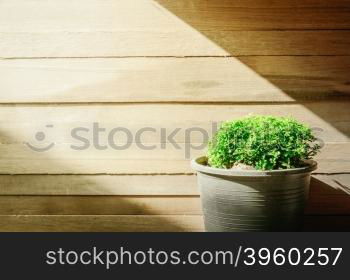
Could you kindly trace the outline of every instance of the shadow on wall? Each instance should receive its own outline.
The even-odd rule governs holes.
[[[154,0],[161,6],[226,51],[236,62],[231,64],[237,66],[239,62],[270,83],[271,87],[264,87],[276,96],[274,100],[257,100],[252,92],[246,92],[247,96],[252,95],[248,103],[270,105],[285,101],[300,104],[330,127],[326,141],[348,143],[350,134],[349,125],[350,117],[348,109],[342,111],[339,105],[350,101],[350,35],[350,1],[335,1],[331,4],[327,1],[273,1],[269,0],[247,1],[212,0],[192,0],[188,1]],[[305,218],[305,230],[331,230],[326,220],[331,221],[333,230],[344,230],[349,228],[349,221],[332,215],[349,215],[350,211],[346,205],[350,203],[348,174],[330,176],[312,176],[310,199]],[[330,165],[337,161],[335,172],[350,172],[350,160],[346,151],[348,146],[343,145],[330,150]],[[335,139],[335,133],[342,134],[341,138]],[[255,78],[249,82],[261,81]],[[328,107],[324,104],[333,101]],[[284,99],[283,95],[289,97]]]
[[[326,101],[334,100],[339,101],[350,100],[350,51],[348,47],[350,43],[350,6],[348,1],[337,1],[332,5],[327,1],[273,1],[269,0],[249,1],[207,0],[182,0],[178,1],[166,0],[154,0],[160,5],[177,17],[202,34],[235,58],[275,86],[297,103],[301,104],[326,122],[331,123],[331,112],[338,113],[332,108],[326,111],[309,101]],[[349,126],[345,123],[349,121],[348,111],[343,117],[344,122],[338,122],[335,128],[346,136],[350,136]],[[253,95],[250,101],[259,103]],[[276,93],[276,99],[271,101],[279,101],[279,97]]]
[[[305,231],[350,231],[350,217],[348,216],[350,212],[350,178],[349,174],[338,174],[333,176],[321,175],[316,175],[312,176],[310,186],[310,194],[308,203],[305,210],[304,227]]]
[[[144,181],[157,176],[149,175],[83,175],[75,174],[74,168],[66,169],[73,163],[59,157],[54,153],[39,153],[31,151],[24,145],[13,139],[7,138],[0,146],[1,152],[0,167],[16,171],[17,175],[0,175],[0,231],[85,231],[89,232],[100,231],[122,232],[141,231],[199,231],[203,229],[199,199],[196,187],[195,175],[162,175],[167,185],[154,184],[150,181]],[[332,176],[316,175],[312,178],[309,202],[305,218],[305,230],[312,231],[326,231],[330,228],[342,231],[349,229],[350,223],[346,224],[343,219],[337,220],[336,216],[347,215],[350,211],[350,187],[348,174],[340,174]],[[57,175],[39,174],[28,174],[27,164],[19,165],[23,162],[30,161],[37,167],[44,164],[49,170],[57,170]],[[65,174],[59,175],[60,170],[65,170]],[[5,140],[4,134],[1,134],[1,139]],[[184,194],[176,196],[176,192]],[[20,161],[15,159],[20,156]],[[173,192],[166,190],[167,187]]]
[[[326,175],[314,175],[311,180],[311,186],[317,186],[317,190],[311,187],[310,193],[310,197],[309,206],[306,210],[306,214],[326,214],[341,215],[345,214],[350,213],[350,193],[349,174],[339,174],[330,176]]]
[[[160,184],[156,186],[151,185],[145,188],[144,175],[83,175],[75,174],[74,166],[69,170],[72,160],[62,159],[59,155],[49,152],[41,153],[30,150],[24,143],[1,133],[0,156],[0,170],[11,170],[15,175],[0,174],[0,231],[63,231],[106,232],[171,231],[201,231],[202,229],[199,204],[193,203],[196,196],[186,195],[165,195],[166,190],[155,195],[151,188],[163,188]],[[33,174],[31,169],[34,165],[38,170],[42,170],[42,166],[54,170],[57,175],[41,174]],[[181,188],[184,180],[180,180],[172,184]],[[191,206],[182,208],[181,202]],[[60,174],[62,169],[65,174]]]
[[[349,31],[344,29],[350,28],[349,7],[328,8],[332,4],[327,1],[315,1],[314,4],[324,2],[323,8],[315,8],[301,1],[244,0],[240,1],[220,0],[156,0],[160,5],[232,55],[232,68],[242,66],[248,67],[261,78],[249,77],[251,84],[255,85],[258,80],[261,84],[266,79],[266,90],[275,95],[276,99],[262,101],[255,98],[253,86],[247,95],[252,94],[247,104],[279,104],[287,100],[276,102],[280,93],[302,105],[329,125],[330,136],[327,140],[332,141],[332,133],[336,130],[344,134],[341,139],[345,142],[350,134],[349,119],[349,112],[342,101],[349,100],[350,86],[350,66]],[[114,195],[108,196],[72,194],[73,188],[80,186],[86,190],[98,190],[106,194],[114,184],[116,190],[124,184],[125,176],[66,175],[14,175],[0,175],[0,190],[6,192],[6,196],[0,196],[0,214],[9,216],[0,218],[0,228],[13,230],[13,225],[22,230],[30,228],[40,230],[123,231],[163,230],[172,231],[189,230],[165,212],[161,215],[158,207],[149,207],[148,201],[157,199],[150,195],[144,196]],[[31,173],[17,165],[19,161],[27,161],[34,166],[47,165],[46,170],[65,170],[73,175],[79,162],[75,159],[64,161],[61,155],[48,153],[41,157],[30,153],[22,143],[18,143],[11,136],[1,135],[9,141],[2,141],[0,163],[2,170],[16,170],[18,174]],[[337,205],[349,205],[349,196],[343,195],[348,185],[338,178],[329,182],[314,176],[312,184],[316,186],[320,193],[310,197],[319,210],[308,210],[309,215],[319,215],[319,223],[314,222],[312,230],[321,229],[327,217],[318,214],[337,215],[349,214]],[[195,87],[214,88],[219,85],[214,81],[206,82],[189,82],[185,79],[185,85],[196,95]],[[23,186],[32,186],[26,195],[8,189],[20,186],[19,182],[23,182]],[[112,90],[124,80],[123,88],[130,89],[130,82],[122,78],[107,85]],[[51,178],[62,192],[57,189],[50,195],[45,187]],[[79,92],[75,87],[71,93],[82,93],[87,94],[86,73],[82,77],[82,87]],[[156,196],[163,199],[163,205],[168,203],[164,209],[172,210],[169,196]],[[324,101],[335,100],[334,106],[324,106],[310,101]],[[145,87],[154,86],[151,74],[150,79],[145,79]],[[343,166],[338,172],[350,171],[345,160]],[[142,215],[154,216],[150,225]],[[299,9],[288,7],[292,3],[300,3]],[[42,195],[34,195],[38,185],[42,190]],[[101,85],[97,83],[91,95],[98,91]],[[170,102],[177,90],[168,95]],[[12,181],[5,185],[5,179]],[[343,149],[338,154],[346,154]],[[165,84],[169,81],[166,75]],[[274,9],[266,9],[267,5]],[[173,64],[169,64],[170,72]],[[31,215],[25,217],[15,215]],[[134,92],[138,97],[139,91]],[[158,92],[158,85],[154,92]],[[336,189],[341,185],[343,189]]]

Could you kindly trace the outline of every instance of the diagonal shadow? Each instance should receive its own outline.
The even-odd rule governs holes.
[[[349,217],[350,209],[350,195],[349,197],[350,178],[349,174],[339,174],[331,176],[324,175],[320,175],[312,177],[310,185],[310,197],[305,212],[307,214],[304,221],[305,225],[304,230],[309,231],[349,231],[350,229]]]
[[[170,207],[165,207],[167,201],[177,197],[176,201],[186,198],[191,200],[194,196],[182,195],[158,195],[147,194],[135,195],[126,189],[127,181],[121,178],[125,175],[106,175],[110,180],[100,180],[100,175],[76,174],[75,169],[70,167],[69,162],[64,166],[62,160],[57,159],[57,155],[48,151],[41,153],[30,150],[22,141],[20,132],[15,136],[1,131],[0,136],[1,141],[0,146],[1,151],[10,150],[0,155],[0,170],[6,170],[6,173],[0,172],[0,231],[21,232],[31,231],[60,232],[68,231],[79,232],[115,232],[146,231],[155,232],[159,231],[176,232],[187,231],[191,226],[196,232],[202,228],[195,228],[189,223],[185,225],[172,217],[184,215],[194,216],[199,215],[199,208],[196,204],[188,213],[180,209],[179,213],[173,213]],[[43,165],[52,170],[57,170],[57,174],[36,174],[26,168],[29,162],[35,166]],[[124,189],[124,194],[116,194],[120,188]],[[143,188],[145,183],[140,180],[140,184]],[[60,174],[60,170],[65,170],[65,174]],[[19,160],[25,164],[19,164]]]
[[[273,89],[280,89],[279,93],[288,95],[296,104],[301,104],[311,112],[323,119],[326,123],[330,123],[331,113],[318,106],[308,102],[312,100],[322,101],[335,100],[341,102],[349,100],[349,77],[350,69],[349,57],[333,57],[333,55],[325,55],[333,52],[331,48],[320,53],[319,49],[308,47],[310,38],[308,32],[294,32],[292,37],[283,38],[281,28],[291,20],[286,12],[290,13],[290,9],[285,12],[282,22],[272,18],[264,12],[263,16],[259,18],[262,27],[266,32],[245,31],[239,32],[232,30],[232,25],[228,24],[233,17],[245,30],[253,29],[255,19],[249,11],[240,7],[230,7],[232,1],[221,0],[180,0],[176,1],[168,0],[157,0],[158,3],[180,19],[222,48],[232,57],[233,65],[248,67],[271,84]],[[310,12],[302,12],[307,10],[300,9],[295,14],[295,18],[308,23],[301,26],[299,20],[295,21],[297,29],[311,29],[314,21],[320,23],[320,19],[312,17]],[[347,137],[350,133],[347,124],[349,120],[349,114],[343,112],[343,121],[336,124],[332,123],[333,127]],[[215,81],[211,81],[209,84],[202,81],[196,81],[185,84],[196,95],[194,88],[198,86],[215,87]],[[332,17],[333,9],[328,17],[335,24],[341,28],[343,19],[336,17]],[[81,180],[82,185],[98,186],[98,182],[86,178]],[[124,203],[137,211],[145,211],[140,207],[133,204],[125,197]],[[241,51],[254,41],[255,53],[250,50],[250,55]],[[330,31],[322,32],[325,43],[334,40],[326,36],[333,36]],[[282,46],[292,45],[289,50],[294,48],[302,51],[285,52]],[[58,170],[63,167],[53,160],[48,163]],[[241,36],[245,41],[238,41],[227,40],[233,36]],[[273,41],[277,38],[282,41],[272,42],[270,30],[281,29],[274,33]],[[165,219],[164,223],[177,229],[182,228]],[[346,37],[344,37],[345,43],[341,50],[344,54],[348,54],[346,48]],[[324,55],[318,58],[315,65],[310,63],[315,61],[313,54]],[[213,28],[207,29],[205,22],[211,23]],[[247,12],[247,16],[242,17],[242,13],[238,13],[239,10]],[[299,38],[296,42],[293,36],[298,34]],[[325,65],[322,61],[327,59],[329,63]],[[259,0],[260,9],[264,0]],[[272,1],[266,1],[266,5],[270,5]],[[282,5],[279,0],[275,5]],[[52,205],[47,204],[48,211]],[[218,3],[222,6],[217,10]],[[109,86],[114,87],[115,81]],[[292,58],[291,54],[299,59]],[[108,230],[113,230],[111,225]],[[36,180],[33,174],[32,180]],[[241,0],[236,3],[243,3]]]
[[[338,12],[326,3],[316,2],[320,9],[304,1],[295,1],[296,6],[293,10],[281,1],[274,2],[261,0],[254,3],[247,1],[251,8],[247,8],[246,3],[239,1],[211,0],[180,0],[176,1],[166,0],[155,0],[159,5],[192,28],[226,51],[228,55],[271,83],[272,87],[279,88],[283,94],[288,95],[296,104],[300,104],[328,124],[332,123],[330,111],[341,114],[332,108],[327,110],[310,101],[324,102],[335,101],[341,103],[350,101],[350,53],[343,47],[350,44],[349,31],[345,30],[349,23],[347,19],[350,6],[346,4],[337,8],[342,8],[341,15],[333,16]],[[348,187],[336,179],[329,182],[313,177],[311,184],[312,198],[306,212],[312,214],[350,215],[350,210],[338,205],[349,202]],[[333,225],[331,230],[348,230],[348,225],[344,224],[344,219],[332,217],[309,220],[307,216],[305,230],[330,230],[321,220],[331,219]],[[332,125],[332,128],[344,135],[347,143],[350,135],[347,124],[350,116],[348,111],[340,118],[344,120]],[[349,161],[344,153],[344,158],[338,160],[342,169],[338,172],[349,172]],[[326,27],[332,25],[340,30],[336,39],[333,31]],[[269,15],[269,8],[280,9],[281,14]],[[260,103],[252,94],[251,104]],[[323,27],[316,27],[322,25],[319,20],[322,16],[325,23]],[[316,19],[315,14],[322,15]],[[318,42],[310,41],[317,38]],[[319,34],[318,38],[312,35]],[[287,33],[288,28],[292,30]],[[255,12],[260,9],[259,13]]]
[[[347,15],[349,7],[339,7],[344,9],[343,19],[333,15],[338,12],[330,7],[328,3],[314,5],[298,1],[294,10],[287,4],[262,0],[255,3],[247,1],[251,8],[247,8],[247,3],[240,1],[206,0],[181,0],[177,1],[165,0],[155,0],[155,2],[192,28],[196,30],[223,49],[236,60],[249,68],[286,94],[296,103],[301,104],[309,110],[327,122],[330,115],[318,106],[311,105],[309,101],[322,101],[326,102],[332,100],[342,102],[350,100],[350,58],[349,53],[345,48],[350,39],[348,31],[342,30],[344,35],[335,38],[331,30],[317,30],[316,26],[322,25],[319,18],[315,18],[315,14],[320,13],[325,21],[325,29],[328,21],[339,29],[342,29],[341,22],[348,25]],[[340,122],[335,128],[346,136],[350,136],[350,132],[345,124]],[[312,32],[318,32],[319,42],[313,42],[316,36],[310,36]],[[269,14],[269,9],[278,9],[279,13]],[[344,118],[344,122],[349,120],[348,113]],[[289,27],[292,31],[287,33]],[[334,52],[341,55],[337,57]]]

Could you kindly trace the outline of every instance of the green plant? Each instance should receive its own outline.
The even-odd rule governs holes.
[[[258,170],[265,170],[295,168],[305,165],[303,160],[312,158],[319,151],[320,147],[315,141],[317,140],[308,126],[302,124],[291,118],[270,116],[249,116],[244,118],[223,123],[209,144],[207,156],[209,165],[213,167],[222,168],[232,168],[235,164],[242,163],[253,167]]]

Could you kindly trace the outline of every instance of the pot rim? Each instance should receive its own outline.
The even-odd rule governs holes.
[[[206,165],[207,161],[207,156],[202,156],[197,158],[196,158],[191,161],[191,167],[198,172],[226,176],[236,176],[243,177],[250,176],[254,177],[267,176],[279,176],[305,173],[309,173],[317,169],[317,162],[313,160],[305,160],[306,166],[298,168],[285,169],[277,170],[240,170],[226,169],[210,167]]]

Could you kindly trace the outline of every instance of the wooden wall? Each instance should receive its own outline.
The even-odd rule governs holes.
[[[305,218],[305,230],[350,230],[350,0],[235,0],[35,0],[2,0],[0,7],[0,231],[202,231],[203,225],[195,178],[184,149],[190,145],[201,145],[203,138],[194,132],[188,140],[185,129],[199,127],[211,132],[213,122],[236,118],[252,113],[282,115],[290,115],[315,127],[325,146],[318,158],[319,167],[312,179],[310,199]],[[109,131],[118,126],[127,127],[134,135],[141,127],[153,127],[157,131],[145,133],[143,139],[144,145],[156,145],[154,150],[141,150],[134,139],[127,150],[97,150],[92,146],[85,150],[72,150],[69,146],[76,143],[69,134],[73,127],[89,127],[88,139],[92,141],[91,127],[94,122]],[[171,130],[181,128],[174,138],[179,145],[179,149],[161,137],[161,129]],[[45,152],[35,152],[28,148],[26,141],[41,148],[53,142],[55,147]],[[39,130],[45,133],[46,139],[37,142],[34,136]],[[205,153],[201,150],[192,150],[191,157]]]

